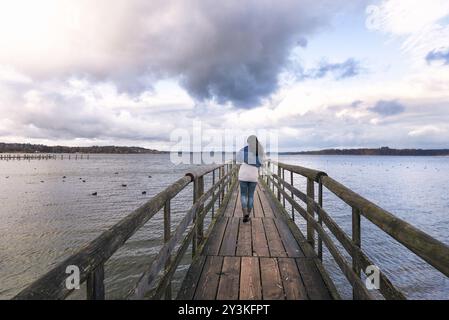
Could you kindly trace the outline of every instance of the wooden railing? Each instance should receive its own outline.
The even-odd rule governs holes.
[[[127,297],[131,299],[152,298],[158,298],[172,299],[171,281],[175,272],[187,250],[191,245],[193,257],[197,254],[205,239],[203,227],[204,219],[208,213],[212,213],[212,221],[209,227],[209,231],[213,227],[216,202],[219,210],[225,206],[236,181],[237,165],[230,163],[191,171],[123,219],[98,237],[19,293],[13,299],[66,299],[74,290],[66,287],[66,280],[68,276],[65,269],[69,266],[76,266],[80,271],[80,284],[87,281],[87,299],[96,300],[105,299],[104,272],[104,265],[115,252],[133,235],[144,225],[159,212],[163,209],[164,221],[164,243],[159,253],[144,272],[137,283]],[[173,234],[171,234],[171,200],[193,182],[193,204],[179,224]],[[204,188],[205,184],[204,180],[207,175],[212,176],[212,187],[205,192]]]
[[[284,208],[287,201],[292,207],[291,220],[295,220],[295,212],[297,212],[306,220],[307,240],[321,261],[323,256],[323,242],[326,247],[353,288],[353,298],[358,299],[371,299],[372,297],[361,277],[361,271],[365,272],[366,268],[373,264],[361,247],[361,224],[360,217],[362,216],[442,273],[449,278],[449,247],[359,195],[330,177],[324,172],[298,166],[268,161],[264,169],[264,181]],[[323,186],[332,192],[352,208],[352,233],[350,238],[323,208]],[[380,293],[387,299],[405,299],[404,294],[394,286],[384,273],[380,272]],[[352,263],[348,262],[323,227],[323,223],[351,257]],[[307,178],[306,193],[299,190],[294,184],[294,174]],[[298,203],[297,198],[306,205],[306,210]],[[315,183],[318,183],[318,196],[315,195]]]

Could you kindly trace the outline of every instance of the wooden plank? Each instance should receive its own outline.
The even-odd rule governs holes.
[[[223,238],[222,244],[220,250],[220,255],[234,256],[236,252],[238,232],[239,232],[239,223],[241,219],[234,217],[230,217],[232,218],[229,218],[228,222]]]
[[[260,270],[259,259],[255,257],[242,257],[241,260],[240,290],[239,295],[241,300],[262,300],[262,293],[260,277]]]
[[[237,257],[224,257],[222,271],[220,275],[219,285],[218,289],[217,298],[219,300],[237,300],[239,296],[240,269],[241,265],[241,258]]]
[[[234,214],[235,207],[237,202],[238,192],[239,194],[239,188],[236,188],[233,192],[230,199],[225,211],[224,212],[224,216],[228,217],[232,217]]]
[[[331,298],[329,291],[326,286],[322,278],[322,277],[313,261],[311,259],[303,258],[295,258],[299,271],[305,285],[306,289],[309,299],[314,300],[330,300]]]
[[[206,259],[203,270],[201,274],[195,294],[194,299],[197,300],[215,300],[221,272],[223,261],[223,257],[217,256],[208,256]]]
[[[268,257],[270,256],[268,246],[267,239],[265,234],[265,230],[261,218],[253,218],[251,221],[252,241],[253,255],[256,256],[261,256]]]
[[[285,298],[282,281],[279,270],[278,263],[277,259],[273,258],[260,258],[260,266],[261,276],[262,290],[263,300],[284,300]]]
[[[211,233],[209,238],[206,242],[203,252],[204,255],[218,255],[220,250],[226,228],[228,221],[229,218],[223,216],[218,219]]]
[[[279,268],[287,301],[288,300],[307,300],[308,298],[306,289],[301,277],[297,266],[294,259],[288,258],[278,258]]]
[[[260,189],[258,185],[254,195],[254,208],[252,216],[255,217],[261,218],[264,217],[264,213],[261,202],[260,203],[259,192]]]
[[[261,191],[259,194],[259,196],[264,213],[265,217],[274,218],[275,216],[275,214],[271,206],[265,193],[267,191],[261,189]]]
[[[236,203],[233,215],[231,216],[236,217],[243,217],[243,213],[241,203],[241,199],[240,188],[238,188],[238,192],[237,196]]]
[[[239,256],[252,256],[252,238],[251,225],[252,221],[251,220],[246,223],[240,222],[238,235],[237,246],[236,255]]]
[[[291,257],[305,257],[305,256],[299,245],[288,226],[283,220],[279,219],[273,219],[280,235],[282,241],[286,250],[288,256]]]
[[[287,253],[284,247],[278,231],[273,220],[273,219],[268,218],[264,218],[263,221],[264,226],[268,243],[271,258],[272,257],[287,257]]]
[[[177,299],[182,300],[192,300],[194,296],[198,281],[202,272],[203,268],[206,258],[205,256],[198,256],[198,258],[194,260],[187,273],[182,283],[180,291],[178,292]]]

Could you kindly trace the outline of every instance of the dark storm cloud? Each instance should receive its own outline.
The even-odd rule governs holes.
[[[437,49],[433,50],[427,54],[426,58],[426,62],[431,63],[435,61],[441,62],[446,65],[449,65],[449,48],[439,48],[441,49]]]
[[[39,81],[77,75],[83,75],[97,81],[110,80],[123,92],[136,94],[149,89],[159,79],[179,79],[182,86],[199,101],[214,100],[220,103],[230,102],[236,106],[245,108],[255,106],[278,88],[278,76],[285,69],[291,50],[295,47],[307,47],[307,39],[330,25],[335,12],[344,7],[353,6],[342,0],[228,0],[224,1],[206,0],[199,1],[147,0],[79,0],[73,2],[73,6],[79,8],[80,25],[57,33],[61,25],[55,25],[49,29],[48,39],[43,50],[31,55],[20,51],[0,52],[0,65],[3,60]],[[342,64],[322,66],[321,74],[331,72],[340,78],[352,76],[357,71],[352,60]]]
[[[405,107],[401,104],[395,100],[390,100],[388,101],[384,100],[380,100],[371,108],[369,110],[383,116],[390,116],[400,114],[404,112],[405,111]]]
[[[201,24],[195,19],[188,16],[183,17],[186,30],[182,32],[183,38],[182,45],[167,54],[173,56],[164,61],[159,61],[156,67],[173,75],[182,75],[182,84],[192,96],[199,100],[215,99],[219,103],[232,102],[235,106],[245,108],[257,105],[261,99],[273,93],[278,87],[278,76],[285,65],[291,49],[296,46],[306,47],[307,43],[306,37],[325,25],[330,13],[323,5],[329,1],[316,2],[307,0],[293,1],[249,1],[242,5],[241,1],[220,2],[204,1],[196,7],[193,17],[200,15],[203,20]],[[161,48],[172,46],[171,42],[180,37],[169,31],[171,36],[161,42]]]

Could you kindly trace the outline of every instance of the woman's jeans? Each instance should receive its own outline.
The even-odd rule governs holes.
[[[241,202],[242,208],[247,208],[250,210],[253,208],[254,204],[254,194],[257,184],[257,182],[250,182],[240,181],[240,188]]]

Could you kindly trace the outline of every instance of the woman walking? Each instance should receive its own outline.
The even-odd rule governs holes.
[[[242,222],[248,222],[252,210],[254,205],[254,193],[257,185],[259,173],[258,170],[262,165],[264,160],[264,151],[256,136],[252,135],[247,140],[247,146],[240,150],[237,156],[237,162],[242,164],[239,170],[239,178],[241,201],[242,209],[244,217]]]

